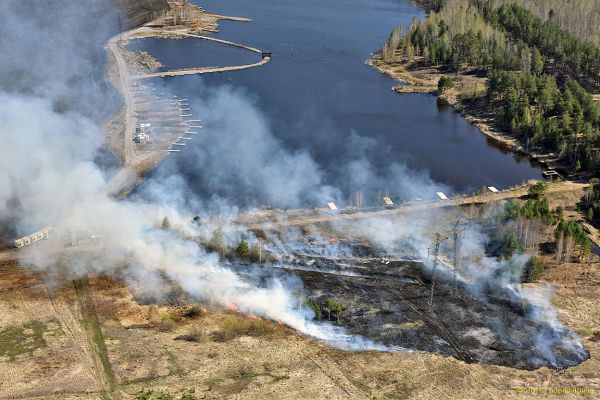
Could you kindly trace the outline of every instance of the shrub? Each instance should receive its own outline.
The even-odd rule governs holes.
[[[327,306],[326,306],[328,313],[328,319],[331,320],[332,315],[334,315],[336,319],[337,322],[340,323],[343,312],[343,308],[341,304],[336,302],[332,299],[331,298],[327,300]]]
[[[198,305],[195,304],[190,306],[183,312],[183,317],[191,319],[201,317],[204,313],[203,309]]]
[[[249,249],[248,242],[242,239],[234,250],[237,257],[244,259],[248,257],[249,253]]]
[[[220,342],[228,341],[241,336],[254,336],[252,337],[268,336],[274,334],[276,331],[275,325],[271,322],[260,319],[250,319],[233,316],[228,316],[223,323],[221,330],[213,333],[212,336],[213,340]]]
[[[441,93],[445,92],[446,90],[451,88],[453,87],[453,83],[452,79],[446,76],[443,76],[439,79],[438,84],[438,91]]]
[[[160,327],[159,327],[161,331],[165,332],[169,332],[174,330],[175,329],[177,325],[175,321],[173,320],[169,314],[166,314],[162,316]]]
[[[524,275],[523,280],[525,282],[534,282],[538,280],[545,269],[544,265],[540,259],[536,257],[531,257],[525,267]]]
[[[544,193],[547,189],[548,188],[548,184],[542,181],[538,181],[528,189],[528,194],[531,198],[535,199],[539,199]]]
[[[321,320],[322,318],[322,312],[319,305],[315,302],[311,300],[310,300],[305,304],[311,308],[315,315],[315,319],[317,320]]]

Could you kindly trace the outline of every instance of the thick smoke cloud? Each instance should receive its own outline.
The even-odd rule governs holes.
[[[370,163],[367,154],[377,148],[374,139],[362,137],[352,132],[346,133],[347,139],[340,144],[340,153],[345,155],[347,161],[329,171],[325,171],[306,150],[289,149],[276,136],[270,124],[259,107],[257,100],[241,89],[228,86],[212,87],[204,84],[202,79],[194,80],[196,93],[190,104],[193,111],[203,119],[204,128],[185,149],[181,154],[166,161],[139,192],[145,196],[157,193],[153,185],[180,185],[179,177],[184,176],[189,188],[195,195],[204,199],[206,207],[218,207],[230,203],[243,208],[267,205],[279,208],[294,208],[323,207],[329,200],[341,205],[352,205],[357,190],[363,192],[366,204],[379,204],[377,196],[390,191],[396,200],[434,197],[436,191],[450,192],[446,185],[433,182],[426,172],[413,171],[401,164],[391,164],[381,172]],[[168,92],[170,88],[161,86],[160,91]]]
[[[106,91],[92,84],[104,54],[102,46],[113,31],[111,6],[105,1],[80,2],[64,1],[43,3],[30,1],[7,0],[0,4],[0,10],[7,23],[0,27],[3,54],[12,54],[0,61],[0,114],[3,145],[0,150],[0,220],[9,222],[13,235],[27,233],[46,225],[54,226],[53,240],[43,246],[33,246],[23,251],[28,263],[46,271],[54,271],[61,255],[51,246],[62,247],[61,237],[74,231],[103,237],[104,258],[82,255],[61,262],[61,273],[66,279],[92,273],[102,273],[121,278],[136,291],[161,295],[165,289],[165,280],[177,283],[195,300],[225,306],[232,305],[244,312],[283,322],[300,331],[342,347],[353,349],[387,349],[361,338],[350,337],[337,328],[312,322],[312,312],[305,308],[302,285],[274,274],[259,286],[244,278],[188,238],[200,235],[207,238],[215,227],[206,226],[199,231],[189,223],[189,218],[201,209],[235,210],[266,203],[280,207],[297,207],[322,204],[327,200],[346,201],[352,189],[385,190],[387,185],[401,188],[406,198],[425,197],[441,188],[423,174],[417,174],[399,165],[390,166],[387,174],[375,174],[363,155],[370,147],[368,140],[349,133],[347,146],[355,152],[353,159],[339,171],[332,184],[308,152],[286,150],[277,140],[255,102],[244,93],[228,87],[207,90],[190,104],[204,116],[207,129],[194,148],[144,188],[136,198],[119,202],[108,195],[105,172],[95,161],[104,144],[98,121],[106,104]],[[366,223],[342,228],[350,234],[362,236],[394,253],[400,239],[409,245],[405,248],[424,257],[429,237],[413,220],[399,225],[381,220],[373,220]],[[494,271],[500,265],[482,256],[473,262],[474,270]],[[482,251],[482,235],[476,234],[470,252]],[[281,248],[299,249],[297,241],[289,237],[289,242],[276,244]],[[166,215],[171,222],[171,229],[161,229],[161,222]],[[329,254],[347,250],[333,248]],[[95,15],[105,15],[90,24]]]
[[[308,204],[323,204],[323,199],[336,199],[340,193],[323,183],[323,172],[306,151],[287,151],[270,130],[269,123],[259,111],[256,105],[245,93],[230,87],[211,89],[199,86],[198,91],[203,94],[190,105],[203,116],[203,124],[206,128],[180,156],[167,161],[168,165],[154,176],[150,184],[174,184],[173,180],[183,172],[190,187],[196,195],[222,203],[232,202],[238,206],[258,206],[265,204],[288,208],[299,207]]]
[[[119,202],[108,195],[105,171],[94,161],[103,147],[103,137],[98,125],[98,110],[105,104],[104,91],[90,83],[89,76],[97,72],[104,53],[98,44],[104,44],[113,30],[104,18],[97,19],[93,29],[88,28],[89,21],[104,9],[112,16],[108,2],[57,2],[41,4],[30,2],[9,1],[1,3],[3,16],[10,22],[20,21],[22,25],[11,30],[10,24],[1,27],[8,41],[3,41],[3,52],[14,56],[0,66],[3,92],[0,92],[3,145],[0,149],[2,175],[0,179],[0,218],[11,223],[12,238],[49,225],[53,227],[51,241],[21,250],[26,264],[67,279],[100,273],[121,278],[135,290],[161,295],[166,289],[165,281],[177,283],[194,299],[211,304],[236,307],[244,312],[279,321],[310,335],[336,342],[337,346],[383,348],[369,342],[347,337],[338,329],[322,327],[311,322],[311,312],[304,306],[301,284],[273,276],[260,286],[253,285],[220,262],[216,254],[209,254],[189,238],[207,232],[195,232],[189,224],[189,208],[177,210],[170,205],[178,205],[191,195],[182,179],[171,178],[167,187],[154,186],[155,202],[126,200]],[[245,161],[249,154],[227,154],[238,160],[239,168],[260,177],[265,185],[266,199],[293,203],[307,194],[309,190],[331,190],[320,186],[320,170],[307,154],[283,154],[274,142],[256,157],[265,162],[274,154],[275,160],[265,165],[265,170],[256,169],[256,161]],[[238,97],[226,92],[215,94],[216,104],[231,102],[241,108],[238,121],[247,120],[250,130],[245,143],[248,147],[255,140],[273,140],[264,131],[265,121]],[[65,259],[59,251],[71,234],[103,238],[103,256],[83,253]],[[171,229],[161,229],[161,222],[166,215],[171,222]],[[34,51],[36,46],[49,42],[51,50]],[[226,180],[235,178],[222,173],[216,178]],[[240,186],[250,190],[251,184],[242,182]],[[185,204],[200,204],[196,201],[185,200]]]
[[[0,52],[4,55],[0,61],[0,89],[11,92],[23,92],[50,99],[57,110],[72,109],[80,111],[93,118],[97,121],[118,104],[118,98],[103,79],[106,54],[102,50],[108,38],[118,30],[119,22],[119,14],[111,0],[87,0],[83,2],[75,2],[67,0],[39,1],[31,0],[5,0],[0,3],[0,14],[3,18],[3,22],[0,26]]]

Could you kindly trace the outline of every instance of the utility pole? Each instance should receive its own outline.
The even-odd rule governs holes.
[[[363,202],[364,202],[363,198],[363,194],[360,190],[356,192],[356,205],[359,210],[363,207]]]
[[[454,267],[454,293],[457,294],[458,290],[458,274],[460,267],[461,260],[460,253],[460,236],[465,230],[465,228],[459,226],[460,221],[456,221],[456,222],[452,230],[453,241],[454,247],[453,261]]]
[[[431,286],[430,299],[429,297],[428,307],[430,312],[432,311],[434,292],[435,292],[436,278],[436,274],[439,252],[440,246],[442,242],[448,239],[448,236],[443,236],[438,232],[436,232],[436,236],[434,244],[433,261],[432,267]]]

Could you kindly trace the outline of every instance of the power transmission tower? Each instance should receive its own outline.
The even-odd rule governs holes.
[[[452,234],[454,247],[453,258],[454,271],[453,275],[454,281],[454,293],[456,294],[458,291],[458,274],[460,267],[461,260],[460,253],[460,235],[465,231],[465,227],[460,227],[460,222],[457,220],[452,230]]]
[[[443,236],[438,232],[436,232],[436,236],[434,244],[432,271],[431,281],[431,289],[430,296],[428,304],[429,311],[431,312],[433,304],[433,299],[435,290],[436,280],[436,273],[440,246],[442,242],[448,239],[448,236]]]

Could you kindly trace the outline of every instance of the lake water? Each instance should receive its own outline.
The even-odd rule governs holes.
[[[429,175],[433,181],[448,185],[452,191],[466,191],[485,186],[508,187],[532,178],[541,178],[541,170],[528,161],[496,146],[451,108],[440,105],[434,95],[420,94],[397,94],[390,89],[397,83],[364,63],[388,36],[394,26],[400,24],[407,26],[413,17],[424,18],[424,12],[416,8],[407,0],[306,0],[300,3],[290,0],[205,0],[196,2],[208,12],[252,18],[252,22],[220,21],[220,31],[216,37],[271,51],[274,55],[271,62],[259,68],[228,73],[162,79],[177,95],[193,97],[209,88],[228,86],[243,89],[264,115],[280,145],[291,152],[302,150],[308,152],[323,172],[325,183],[341,188],[349,199],[356,187],[344,187],[347,166],[357,159],[365,160],[374,175],[389,176],[391,164],[402,164],[421,175]],[[168,67],[183,68],[199,65],[223,65],[252,63],[261,58],[257,54],[208,41],[145,39],[134,44],[136,50],[145,50],[159,59]],[[179,156],[166,159],[153,175],[175,168],[177,163],[185,163],[184,171],[190,171],[194,161]],[[206,181],[189,172],[189,180],[193,189]],[[215,188],[216,193],[226,197],[229,192]],[[211,146],[199,139],[193,146]],[[206,110],[194,110],[201,119]]]

